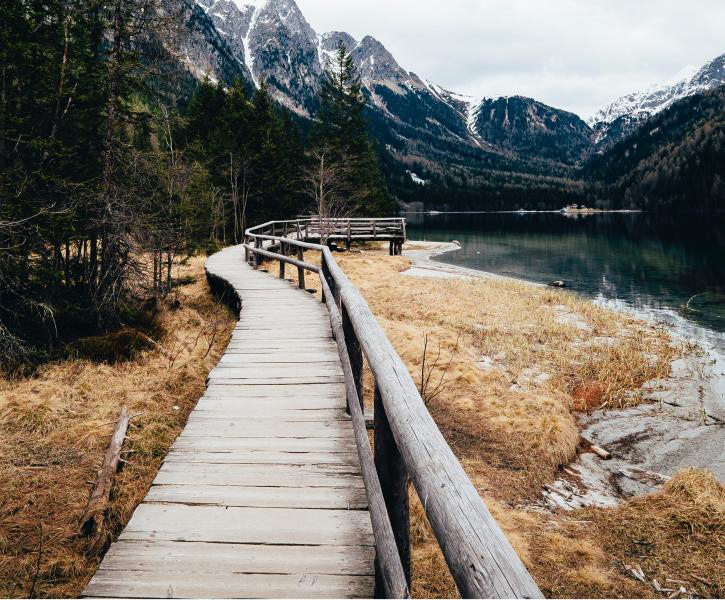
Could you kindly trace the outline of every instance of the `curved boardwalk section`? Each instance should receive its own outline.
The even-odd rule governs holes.
[[[209,258],[206,267],[211,278],[234,289],[242,305],[241,316],[225,354],[209,377],[208,388],[167,457],[150,491],[84,591],[86,597],[227,597],[372,597],[374,584],[374,552],[372,531],[351,422],[346,414],[344,378],[326,309],[314,297],[289,283],[251,269],[245,262],[243,248],[228,248]]]

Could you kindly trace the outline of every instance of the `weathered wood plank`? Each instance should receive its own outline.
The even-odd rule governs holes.
[[[234,438],[255,438],[266,437],[289,438],[346,438],[351,436],[352,425],[349,421],[337,420],[310,422],[305,421],[265,420],[250,420],[244,419],[206,420],[190,420],[180,436],[185,437],[200,436]]]
[[[212,375],[217,373],[226,377],[235,378],[244,378],[250,376],[254,378],[265,377],[274,377],[275,373],[280,378],[294,378],[306,375],[322,375],[331,374],[338,375],[342,373],[342,369],[338,363],[324,362],[313,362],[315,363],[291,364],[274,364],[228,365],[230,364],[218,365],[211,373]]]
[[[332,382],[343,383],[345,378],[341,375],[302,375],[294,377],[253,377],[246,378],[242,377],[225,375],[223,371],[211,373],[209,379],[210,384],[228,382],[238,381],[248,386],[257,385],[287,385],[310,384],[322,384]]]
[[[194,450],[190,451],[177,449],[170,452],[165,459],[165,463],[192,463],[196,462],[210,464],[288,464],[311,465],[328,464],[351,465],[357,464],[357,454],[353,452],[285,452],[272,450],[264,451],[219,451],[215,452]]]
[[[363,484],[358,466],[333,464],[301,465],[261,464],[230,464],[184,463],[169,462],[164,464],[154,480],[154,485],[193,485],[259,487],[326,488],[361,488]]]
[[[304,439],[292,438],[230,438],[191,436],[181,436],[172,444],[172,449],[210,451],[227,450],[231,451],[244,450],[277,450],[287,452],[338,452],[347,453],[356,451],[356,446],[353,439],[341,438],[308,438]]]
[[[138,507],[129,523],[119,539],[195,541],[234,543],[325,545],[372,545],[373,541],[368,514],[364,511],[339,510],[253,508],[202,506],[189,506],[182,504],[143,504]]]
[[[345,402],[340,397],[330,396],[277,396],[255,395],[249,394],[242,396],[231,396],[217,390],[210,394],[203,396],[197,404],[195,412],[204,411],[225,411],[229,410],[240,411],[240,415],[263,413],[259,416],[273,417],[278,413],[284,411],[299,411],[311,414],[315,411],[322,410],[337,410],[345,407]]]
[[[290,575],[233,573],[229,574],[219,574],[201,579],[198,574],[180,572],[170,573],[160,578],[157,573],[110,571],[101,568],[83,593],[87,597],[169,598],[254,598],[261,597],[276,598],[280,597],[299,598],[348,598],[371,597],[372,578],[368,576],[322,575],[307,573]]]
[[[339,357],[331,350],[320,351],[314,355],[314,359],[309,358],[306,349],[304,354],[286,352],[259,354],[253,354],[249,355],[236,353],[232,351],[226,353],[219,362],[218,366],[270,365],[274,364],[276,368],[297,367],[301,364],[306,365],[325,363],[330,363],[339,364]]]
[[[190,416],[187,422],[222,422],[232,420],[252,420],[267,424],[277,423],[283,421],[292,423],[307,422],[349,421],[349,416],[342,409],[331,409],[303,410],[295,409],[283,411],[276,410],[268,403],[263,409],[254,411],[245,406],[246,403],[238,403],[234,410],[195,410]]]
[[[144,502],[181,503],[188,505],[210,505],[239,507],[317,509],[361,510],[367,508],[367,498],[363,487],[337,487],[281,486],[271,487],[227,485],[173,484],[151,486]]]
[[[351,547],[344,552],[335,546],[285,546],[218,544],[200,542],[134,541],[121,541],[111,547],[102,565],[105,571],[142,571],[151,572],[165,570],[203,575],[220,575],[232,573],[250,573],[295,574],[307,572],[318,574],[347,575],[372,575],[372,562],[375,550],[369,546]]]

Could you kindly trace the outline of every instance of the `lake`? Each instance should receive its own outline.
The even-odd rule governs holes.
[[[725,396],[725,214],[710,215],[633,213],[566,214],[562,213],[443,213],[439,214],[407,213],[408,238],[432,241],[459,241],[463,248],[435,257],[441,262],[545,284],[563,279],[567,288],[588,296],[603,304],[626,309],[646,318],[667,322],[681,336],[697,341],[712,353],[722,384],[718,386]]]

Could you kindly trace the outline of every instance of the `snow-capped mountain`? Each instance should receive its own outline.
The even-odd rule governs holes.
[[[373,124],[378,136],[394,152],[409,153],[414,145],[418,154],[421,147],[440,147],[444,144],[456,144],[466,153],[475,150],[517,152],[516,143],[525,139],[527,155],[533,139],[545,139],[548,145],[564,144],[562,148],[550,153],[570,164],[582,157],[577,151],[582,145],[581,140],[590,134],[585,124],[572,120],[573,115],[526,99],[511,101],[518,107],[526,106],[522,119],[500,119],[501,132],[490,122],[484,125],[481,109],[484,101],[463,96],[444,89],[403,68],[381,42],[369,35],[357,40],[348,33],[339,31],[317,34],[307,21],[294,0],[195,0],[240,66],[240,72],[257,87],[264,80],[274,97],[282,104],[304,117],[314,116],[316,99],[324,76],[324,69],[330,66],[340,41],[345,45],[359,71],[364,92],[374,112]],[[215,65],[213,61],[197,52],[202,61],[192,71],[197,74]],[[211,73],[212,78],[223,78],[223,74]]]
[[[625,137],[650,117],[668,108],[680,99],[715,88],[725,83],[725,53],[709,62],[699,69],[688,67],[666,82],[652,85],[641,91],[631,93],[621,97],[592,116],[587,123],[596,130],[595,143],[599,146],[609,147]]]
[[[255,86],[265,80],[276,99],[281,103],[299,114],[309,116],[313,108],[323,72],[319,59],[317,36],[293,0],[197,0],[197,4],[201,7],[250,76]]]

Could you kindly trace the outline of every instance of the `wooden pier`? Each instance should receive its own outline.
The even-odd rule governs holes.
[[[170,452],[148,494],[82,594],[86,597],[138,598],[365,597],[409,598],[411,581],[408,489],[411,482],[419,496],[462,597],[541,598],[540,591],[503,534],[432,420],[407,369],[393,349],[362,297],[341,271],[328,247],[303,241],[303,222],[271,222],[247,231],[244,245],[223,250],[206,261],[211,287],[226,292],[241,316],[226,352],[209,377],[208,388]],[[364,414],[362,375],[365,359],[375,379],[374,451],[369,441]],[[303,288],[310,273],[318,275],[324,303],[320,303]],[[279,273],[274,276],[257,270],[261,258],[279,261]],[[285,265],[298,269],[298,287],[285,280]],[[321,253],[321,267],[304,262],[304,251]]]
[[[351,421],[346,412],[344,377],[326,309],[307,292],[246,266],[243,247],[225,249],[207,261],[209,276],[228,281],[242,300],[243,310],[224,357],[210,374],[208,388],[170,452],[143,503],[137,509],[118,541],[113,545],[83,595],[99,597],[233,597],[372,597],[374,585],[374,541]]]

